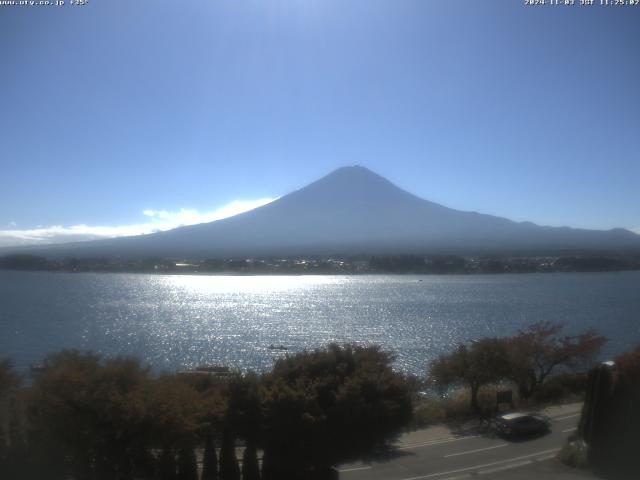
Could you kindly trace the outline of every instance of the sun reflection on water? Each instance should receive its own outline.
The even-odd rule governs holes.
[[[378,344],[397,353],[396,367],[415,373],[423,373],[429,360],[460,342],[483,336],[507,334],[538,320],[565,321],[571,333],[595,326],[611,339],[607,347],[614,353],[630,348],[639,341],[636,317],[640,302],[637,292],[638,273],[596,275],[438,276],[242,276],[93,274],[19,275],[0,271],[8,279],[0,284],[0,297],[5,314],[0,325],[0,350],[26,365],[39,362],[46,353],[66,348],[91,349],[109,355],[137,355],[157,369],[175,370],[204,363],[218,363],[241,369],[269,369],[275,357],[337,343]],[[34,284],[34,276],[42,281]]]
[[[285,275],[261,276],[218,276],[196,275],[172,275],[161,277],[161,281],[170,289],[179,289],[187,291],[193,294],[224,294],[240,292],[248,294],[262,294],[268,292],[284,292],[317,287],[323,285],[333,285],[346,283],[349,277],[339,277],[302,275],[298,276]]]

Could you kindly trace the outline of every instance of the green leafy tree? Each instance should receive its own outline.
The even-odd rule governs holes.
[[[46,371],[35,380],[30,405],[29,420],[32,430],[29,437],[44,440],[40,448],[51,448],[64,452],[59,458],[64,459],[67,468],[75,478],[85,478],[98,475],[127,478],[132,475],[136,458],[131,455],[144,449],[145,441],[144,403],[142,396],[143,387],[148,381],[148,372],[136,359],[120,358],[104,361],[98,355],[73,351],[64,351],[46,358]]]
[[[198,442],[198,433],[202,427],[203,407],[201,395],[190,385],[182,381],[180,377],[175,375],[164,375],[147,385],[144,395],[146,418],[145,418],[149,433],[151,445],[162,448],[169,447],[177,450],[186,446],[192,446]]]
[[[264,436],[263,479],[314,478],[327,478],[332,466],[370,453],[372,449],[391,440],[410,422],[412,410],[410,382],[391,368],[393,356],[377,347],[343,346],[333,344],[324,349],[301,353],[277,360],[273,369],[264,379],[265,387],[262,392],[264,411]]]
[[[167,479],[192,480],[197,473],[196,462],[194,448],[198,443],[203,421],[203,399],[201,395],[190,383],[185,381],[178,375],[164,375],[148,384],[144,392],[145,412],[145,422],[147,437],[147,449],[161,450],[160,465],[160,478]]]

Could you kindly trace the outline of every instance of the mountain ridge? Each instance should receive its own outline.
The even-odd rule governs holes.
[[[518,222],[487,214],[453,209],[421,198],[400,188],[385,178],[362,166],[356,165],[341,168],[264,206],[225,219],[139,236],[34,247],[24,247],[19,250],[54,256],[102,256],[125,257],[158,256],[173,258],[216,258],[286,255],[445,253],[466,254],[547,253],[555,251],[600,251],[640,249],[640,236],[626,229],[597,230],[542,226],[529,222]]]

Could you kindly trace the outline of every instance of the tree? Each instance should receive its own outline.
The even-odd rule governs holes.
[[[497,338],[485,338],[470,343],[469,345],[461,344],[450,354],[442,355],[430,364],[430,383],[441,388],[447,388],[453,385],[461,385],[469,388],[471,397],[470,402],[471,409],[475,412],[479,412],[478,394],[481,387],[490,383],[498,381],[506,374],[507,368],[506,361],[507,359],[504,342]]]
[[[198,442],[198,433],[201,429],[203,413],[202,397],[191,385],[182,381],[180,377],[175,375],[164,375],[148,384],[144,392],[145,420],[147,428],[148,446],[155,448],[172,449],[177,451],[185,447],[190,448]]]
[[[235,439],[229,430],[224,430],[220,455],[220,480],[240,480],[240,472],[237,459],[235,453]]]
[[[261,434],[262,410],[259,379],[253,372],[248,374],[235,376],[229,380],[224,391],[227,405],[224,417],[225,428],[248,441],[257,442]]]
[[[0,359],[0,471],[9,478],[19,478],[20,473],[24,474],[27,463],[23,412],[20,406],[22,399],[18,390],[22,379],[15,371],[12,362],[8,359]]]
[[[75,478],[109,477],[125,479],[132,477],[138,463],[148,463],[149,419],[145,394],[150,381],[148,369],[132,358],[119,358],[104,360],[98,355],[73,351],[65,351],[46,357],[44,373],[34,380],[29,409],[30,439],[37,444],[40,450],[60,451],[56,456],[57,462]]]
[[[300,353],[277,360],[272,372],[264,376],[265,387],[262,391],[264,410],[264,436],[263,479],[314,478],[327,478],[332,465],[359,458],[393,438],[410,421],[412,412],[410,384],[405,377],[392,369],[393,356],[377,347],[343,346],[333,344],[324,349]]]
[[[177,480],[198,480],[197,469],[197,461],[194,449],[186,446],[178,449],[177,472]]]
[[[105,469],[111,474],[127,467],[127,452],[133,445],[128,441],[136,442],[133,438],[139,416],[135,413],[137,402],[133,401],[137,387],[146,377],[146,372],[135,361],[122,359],[113,360],[104,365],[98,355],[73,351],[65,351],[46,357],[46,371],[35,380],[29,415],[33,431],[30,437],[46,439],[49,445],[42,445],[43,449],[58,446],[65,452],[61,458],[69,460],[67,465],[74,477],[89,477]]]
[[[231,378],[225,386],[224,393],[227,402],[227,406],[224,417],[224,430],[227,436],[232,432],[239,437],[244,439],[246,446],[243,457],[242,480],[259,479],[259,469],[256,450],[256,444],[261,436],[262,408],[260,394],[260,381],[258,376],[253,373],[243,375],[237,375]],[[231,464],[237,465],[234,450],[233,455],[229,454],[229,468],[222,466],[222,451],[231,453],[230,449],[225,448],[223,437],[223,450],[221,450],[221,478],[225,478],[223,473],[235,476],[235,469]]]
[[[10,421],[10,417],[12,398],[15,391],[21,382],[21,377],[14,371],[13,364],[10,359],[0,359],[0,463],[11,443],[11,438],[8,437],[8,425]]]
[[[52,266],[46,258],[40,256],[25,254],[11,254],[0,259],[0,268],[20,270],[43,270]]]
[[[218,469],[216,452],[213,437],[211,433],[207,433],[205,437],[205,442],[203,458],[203,466],[201,480],[218,480]]]
[[[5,358],[0,360],[0,398],[6,395],[10,392],[18,387],[21,383],[21,379],[20,375],[15,372],[12,361],[9,359]]]
[[[527,400],[554,371],[563,368],[586,368],[596,357],[600,350],[607,340],[592,329],[578,335],[560,335],[564,327],[561,323],[545,322],[540,322],[532,325],[526,330],[520,331],[515,335],[505,339],[508,357],[509,372],[507,376],[517,385],[520,397]]]
[[[175,452],[170,448],[163,448],[160,455],[159,462],[159,476],[160,480],[176,480],[177,464],[176,466]]]
[[[243,455],[242,472],[242,476],[243,480],[260,480],[260,475],[256,446],[254,441],[248,441]]]

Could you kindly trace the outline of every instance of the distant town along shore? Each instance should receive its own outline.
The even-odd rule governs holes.
[[[94,258],[76,258],[50,259],[40,256],[24,254],[12,254],[0,258],[0,269],[11,270],[76,272],[114,272],[178,274],[287,275],[318,274],[327,275],[338,274],[469,274],[526,273],[549,272],[592,272],[640,270],[640,255],[578,255],[556,256],[490,256],[418,255],[353,256],[292,257],[286,258],[269,257],[257,258],[182,260],[159,258],[129,259]]]

